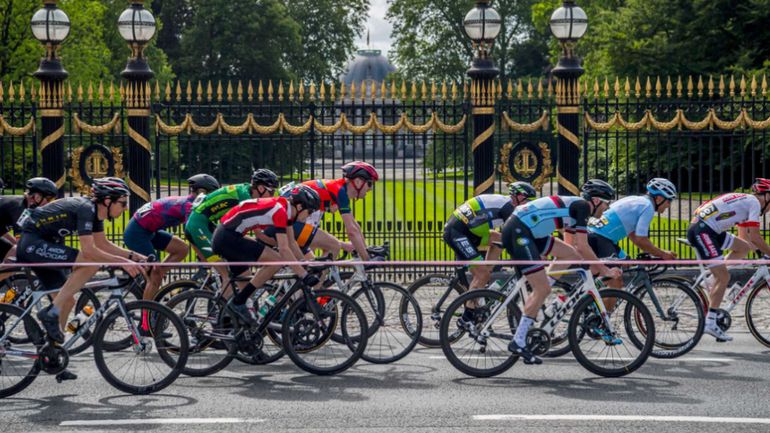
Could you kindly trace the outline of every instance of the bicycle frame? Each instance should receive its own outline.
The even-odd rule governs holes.
[[[735,290],[731,290],[725,295],[728,303],[723,309],[729,313],[736,308],[736,307],[749,292],[758,284],[763,281],[770,286],[770,271],[766,265],[760,265],[754,273],[744,285],[736,292]],[[693,284],[692,288],[697,290],[706,284],[703,284],[705,280],[711,273],[703,264],[699,264],[700,272]]]

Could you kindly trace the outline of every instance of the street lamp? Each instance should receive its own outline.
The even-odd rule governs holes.
[[[31,27],[34,37],[44,45],[46,49],[46,55],[41,61],[38,69],[33,75],[38,78],[52,80],[64,80],[68,75],[66,71],[63,67],[60,60],[56,55],[60,44],[68,37],[70,30],[70,21],[66,13],[57,7],[57,0],[43,0],[44,7],[35,12],[31,20]]]
[[[154,35],[156,30],[156,24],[155,19],[151,12],[143,7],[144,0],[130,0],[131,5],[127,9],[123,11],[118,19],[118,29],[120,34],[128,43],[132,51],[132,56],[129,60],[125,70],[121,74],[124,78],[139,80],[149,80],[154,75],[143,55],[144,48]]]
[[[562,6],[555,10],[551,16],[550,21],[550,28],[552,33],[559,41],[562,45],[564,58],[574,58],[574,48],[580,38],[584,35],[587,30],[588,24],[588,19],[584,10],[575,4],[575,0],[565,0]]]
[[[464,19],[463,24],[467,36],[473,41],[474,49],[478,49],[478,57],[486,57],[501,29],[501,17],[495,9],[489,6],[490,0],[481,0],[477,2],[475,7],[467,13]]]

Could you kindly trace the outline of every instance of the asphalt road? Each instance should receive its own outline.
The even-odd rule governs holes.
[[[124,396],[101,379],[88,352],[73,360],[74,369],[81,377],[76,381],[57,384],[51,376],[43,376],[17,396],[0,401],[0,432],[151,431],[219,432],[230,431],[331,431],[378,432],[479,431],[588,432],[647,431],[700,432],[717,428],[733,432],[770,431],[770,401],[766,395],[770,378],[770,351],[754,341],[749,334],[740,333],[733,343],[717,344],[707,336],[698,348],[680,360],[652,360],[636,373],[623,379],[599,379],[581,368],[570,356],[547,361],[541,366],[516,365],[504,375],[489,379],[467,378],[444,361],[440,350],[419,349],[395,365],[360,364],[336,377],[317,377],[300,372],[286,358],[270,366],[252,367],[234,362],[228,369],[212,377],[199,379],[184,377],[158,395]]]

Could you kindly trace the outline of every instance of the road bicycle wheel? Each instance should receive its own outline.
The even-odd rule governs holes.
[[[519,357],[508,351],[508,346],[513,337],[515,329],[521,317],[520,309],[512,302],[492,320],[492,316],[505,299],[505,295],[497,291],[485,290],[474,290],[461,295],[448,306],[441,322],[439,335],[442,349],[448,361],[456,368],[465,374],[477,377],[489,377],[499,375],[512,367]],[[467,301],[475,304],[476,320],[462,328],[458,322]],[[483,335],[481,330],[488,325]]]
[[[365,351],[367,343],[368,328],[365,314],[359,305],[349,296],[335,290],[320,290],[312,292],[313,297],[305,296],[294,302],[288,310],[281,334],[284,348],[291,359],[298,367],[313,374],[328,375],[340,373],[354,365]],[[345,341],[339,342],[330,336],[338,331]],[[318,314],[314,313],[317,308]]]
[[[360,287],[352,293],[344,292],[353,298],[364,311],[367,317],[368,331],[368,338],[371,338],[378,330],[381,325],[381,321],[373,319],[377,317],[384,317],[386,313],[384,296],[378,284],[367,282],[365,283],[355,283],[352,287]],[[345,340],[339,329],[332,334],[332,338],[338,343],[343,343]],[[330,289],[337,290],[336,286],[331,286]]]
[[[600,294],[606,306],[609,301],[614,307],[606,313],[612,329],[608,328],[593,298],[585,295],[577,304],[570,319],[568,331],[570,346],[575,357],[583,367],[595,374],[606,377],[618,377],[627,375],[641,367],[649,357],[655,342],[655,326],[651,313],[637,297],[625,291],[612,289],[602,289]],[[643,330],[636,325],[641,321]],[[641,341],[641,347],[636,346]]]
[[[634,293],[645,305],[652,314],[655,325],[655,346],[651,354],[655,358],[675,358],[686,354],[696,346],[702,337],[705,321],[702,305],[697,294],[679,279],[660,278],[652,281],[652,296],[644,286],[636,289]],[[638,313],[635,317],[639,331],[645,331],[641,317]]]
[[[170,299],[166,305],[182,320],[189,338],[189,355],[182,373],[189,376],[198,377],[211,375],[221,370],[230,364],[236,351],[234,344],[227,344],[221,339],[225,336],[233,335],[233,326],[220,326],[222,312],[224,308],[224,302],[217,299],[216,294],[207,290],[186,290]]]
[[[13,325],[23,316],[24,310],[16,306],[8,304],[0,304],[0,399],[19,393],[33,382],[39,373],[41,365],[35,357],[9,353],[10,352],[25,352],[29,354],[37,354],[38,350],[44,343],[43,333],[39,325],[28,314],[14,329]]]
[[[411,352],[418,342],[422,327],[420,309],[416,301],[405,289],[398,285],[386,282],[373,283],[373,288],[378,294],[379,304],[376,309],[371,306],[364,288],[358,290],[351,296],[361,307],[366,315],[368,325],[370,330],[366,349],[361,358],[368,362],[382,364],[395,362],[403,358]]]
[[[174,382],[184,369],[188,356],[188,337],[182,320],[167,307],[152,301],[137,301],[125,304],[125,314],[118,308],[113,309],[98,326],[94,338],[94,358],[98,369],[107,382],[123,392],[140,395],[149,394],[162,390]],[[105,350],[103,342],[121,340],[128,337],[133,341],[125,350],[117,351]]]
[[[447,307],[459,296],[466,291],[459,283],[452,284],[453,279],[449,276],[444,274],[431,274],[418,279],[406,289],[418,304],[421,312],[423,325],[422,332],[418,340],[419,344],[425,347],[436,348],[441,346],[439,335],[440,324]]]
[[[767,313],[770,302],[770,288],[763,282],[752,290],[748,296],[745,308],[745,316],[748,327],[753,336],[764,346],[770,347],[770,317]]]
[[[174,297],[184,292],[194,290],[201,290],[203,288],[199,282],[192,280],[177,280],[161,287],[156,295],[154,299],[155,301],[165,305]]]

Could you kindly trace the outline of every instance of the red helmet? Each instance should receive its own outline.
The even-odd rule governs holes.
[[[361,161],[356,161],[345,164],[342,168],[343,176],[348,179],[357,178],[361,178],[367,181],[379,181],[379,176],[377,170],[371,164]]]
[[[770,192],[770,179],[760,178],[756,178],[755,182],[752,184],[751,189],[753,193],[758,194]]]

